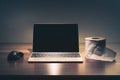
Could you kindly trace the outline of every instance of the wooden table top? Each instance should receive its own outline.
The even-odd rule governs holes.
[[[28,63],[27,61],[31,52],[30,50],[32,49],[32,44],[0,44],[0,75],[120,75],[120,44],[118,43],[110,43],[106,46],[112,49],[117,52],[116,61],[114,62],[107,62],[91,60],[85,59],[84,52],[84,44],[80,44],[80,52],[82,56],[83,60],[83,63]],[[21,59],[14,62],[11,62],[7,61],[7,56],[10,51],[11,51],[14,50],[20,51],[24,53],[24,58]]]

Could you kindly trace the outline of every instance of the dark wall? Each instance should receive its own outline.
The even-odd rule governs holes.
[[[0,0],[0,43],[4,42],[4,43],[8,42],[7,43],[11,42],[14,43],[30,43],[32,42],[33,24],[38,23],[77,23],[79,24],[79,28],[80,42],[84,42],[84,38],[90,36],[99,36],[106,37],[108,42],[120,42],[119,31],[120,33],[120,0]]]

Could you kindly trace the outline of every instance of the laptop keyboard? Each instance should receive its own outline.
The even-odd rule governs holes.
[[[31,57],[80,57],[80,55],[78,54],[44,54],[34,53],[34,55],[33,53]]]

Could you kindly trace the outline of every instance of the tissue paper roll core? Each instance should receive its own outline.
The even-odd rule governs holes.
[[[104,53],[106,46],[106,39],[102,37],[88,37],[86,38],[85,39],[85,51],[86,55],[90,55],[89,56],[93,54],[99,55],[100,56]]]

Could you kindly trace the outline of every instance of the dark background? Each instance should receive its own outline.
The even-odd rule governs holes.
[[[79,31],[80,41],[81,43],[84,42],[84,38],[86,37],[93,36],[100,36],[105,37],[107,38],[107,42],[120,42],[119,31],[120,33],[120,0],[0,0],[0,43],[32,43],[33,29],[33,25],[36,23],[78,23],[79,25]]]

